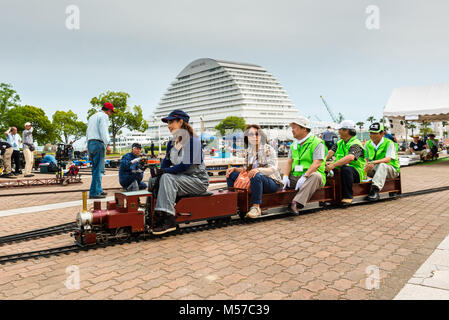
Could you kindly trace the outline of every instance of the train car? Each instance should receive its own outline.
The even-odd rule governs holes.
[[[82,212],[78,213],[77,220],[77,228],[74,234],[76,243],[81,246],[93,245],[99,243],[106,243],[116,240],[126,240],[132,237],[148,236],[152,234],[154,222],[154,210],[156,199],[151,192],[144,190],[140,191],[115,193],[115,200],[106,203],[106,208],[102,208],[102,203],[95,200],[93,209],[88,211],[85,203]],[[175,207],[176,213],[176,220],[178,224],[202,221],[212,222],[238,215],[243,219],[250,208],[250,194],[246,189],[228,188],[207,192],[201,195],[181,197],[177,199]],[[309,202],[318,206],[340,206],[342,198],[341,193],[341,181],[339,172],[337,169],[335,176],[327,179],[326,185],[315,193]],[[265,217],[270,210],[276,208],[281,210],[271,214],[286,213],[286,207],[290,204],[296,193],[292,188],[271,194],[263,194],[261,208],[263,212],[261,218]],[[382,198],[395,198],[401,194],[401,178],[387,180],[381,192]],[[366,202],[365,197],[369,192],[371,182],[354,183],[354,204]],[[86,204],[87,194],[83,194],[83,199]]]

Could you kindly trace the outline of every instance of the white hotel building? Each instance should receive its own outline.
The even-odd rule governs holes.
[[[273,76],[260,66],[251,64],[223,61],[205,58],[193,61],[182,70],[170,85],[153,114],[148,120],[150,136],[158,139],[158,130],[160,130],[161,139],[166,140],[170,135],[166,125],[160,119],[176,109],[181,109],[189,114],[191,124],[197,133],[201,132],[201,124],[205,132],[211,132],[220,121],[229,116],[236,116],[243,117],[247,124],[253,123],[258,124],[267,131],[280,136],[291,135],[287,127],[293,118],[299,115],[298,111],[279,82]]]

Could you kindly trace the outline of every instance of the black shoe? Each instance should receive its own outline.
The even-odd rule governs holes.
[[[33,174],[26,174],[28,175],[24,175],[24,177],[32,177],[35,175]]]
[[[162,218],[163,222],[158,226],[154,226],[152,234],[159,235],[174,231],[176,231],[177,226],[176,225],[176,219],[174,215],[166,213],[163,214],[166,215]]]
[[[289,208],[291,213],[296,216],[299,216],[300,212],[298,211],[304,208],[304,206],[303,205],[293,200]]]
[[[107,194],[107,192],[103,192],[105,191],[101,192],[101,196],[102,195],[106,196]]]
[[[16,176],[20,175],[20,173],[14,172],[13,174]]]
[[[100,195],[93,196],[89,196],[89,199],[103,199],[107,197],[104,195],[98,194]]]
[[[14,174],[12,173],[7,173],[9,174],[4,174],[0,176],[0,178],[16,178]]]
[[[379,188],[373,185],[370,190],[369,194],[366,199],[369,201],[376,201],[380,199],[379,190]]]

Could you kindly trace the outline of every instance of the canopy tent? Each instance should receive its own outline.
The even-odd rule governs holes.
[[[431,121],[429,122],[445,121],[449,120],[449,83],[437,85],[399,88],[394,90],[384,109],[384,116],[390,119],[397,119],[415,121]]]

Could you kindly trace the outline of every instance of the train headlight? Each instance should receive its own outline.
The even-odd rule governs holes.
[[[93,220],[93,216],[92,212],[79,212],[77,215],[77,217],[76,222],[79,227],[87,225],[91,225]]]

